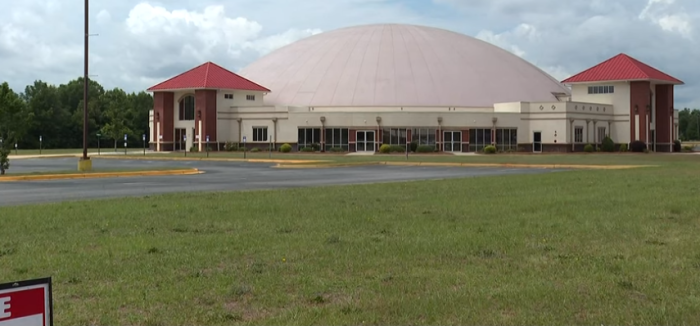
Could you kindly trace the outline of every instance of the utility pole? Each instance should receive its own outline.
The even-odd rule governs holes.
[[[85,0],[84,3],[84,71],[84,98],[83,113],[84,117],[83,122],[83,153],[82,160],[88,160],[88,155],[87,157],[88,149],[88,88],[89,84],[88,79],[88,56],[89,52],[88,50],[89,28],[89,0]]]

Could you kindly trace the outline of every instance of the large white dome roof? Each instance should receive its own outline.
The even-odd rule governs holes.
[[[270,89],[272,93],[265,95],[265,103],[271,105],[310,106],[439,106],[462,107],[491,107],[494,103],[522,101],[556,101],[553,93],[570,92],[561,83],[540,69],[519,57],[490,43],[458,33],[431,27],[395,24],[382,24],[343,28],[311,36],[276,50],[241,70],[239,74]]]

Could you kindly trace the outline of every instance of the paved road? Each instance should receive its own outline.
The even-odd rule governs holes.
[[[99,198],[138,196],[177,192],[225,191],[269,189],[367,183],[483,176],[508,174],[547,173],[555,170],[506,168],[477,168],[455,167],[367,166],[309,169],[281,169],[271,168],[275,164],[261,163],[229,162],[123,160],[96,160],[92,164],[97,168],[134,168],[171,166],[194,167],[206,173],[195,175],[109,178],[10,182],[0,183],[0,206]],[[55,158],[51,159],[31,159],[13,160],[11,168],[14,173],[25,172],[74,169],[77,165],[76,158]]]

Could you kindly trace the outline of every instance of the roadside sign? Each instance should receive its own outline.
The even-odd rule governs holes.
[[[209,142],[209,135],[207,135],[206,138],[206,142]]]
[[[2,284],[0,284],[0,326],[53,326],[53,310],[51,278],[43,278]]]
[[[39,138],[40,143],[41,142],[43,141],[43,137],[41,135]]]
[[[125,134],[124,137],[124,141],[127,141],[127,134]]]
[[[186,141],[187,137],[186,135],[183,135],[183,140]]]
[[[243,141],[245,144],[246,140],[246,136],[243,136]]]
[[[145,141],[146,140],[146,136],[144,133],[142,136],[142,140]]]

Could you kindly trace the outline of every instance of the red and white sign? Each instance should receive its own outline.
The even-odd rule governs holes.
[[[1,284],[0,285],[0,326],[52,326],[52,309],[51,280],[49,278]]]

